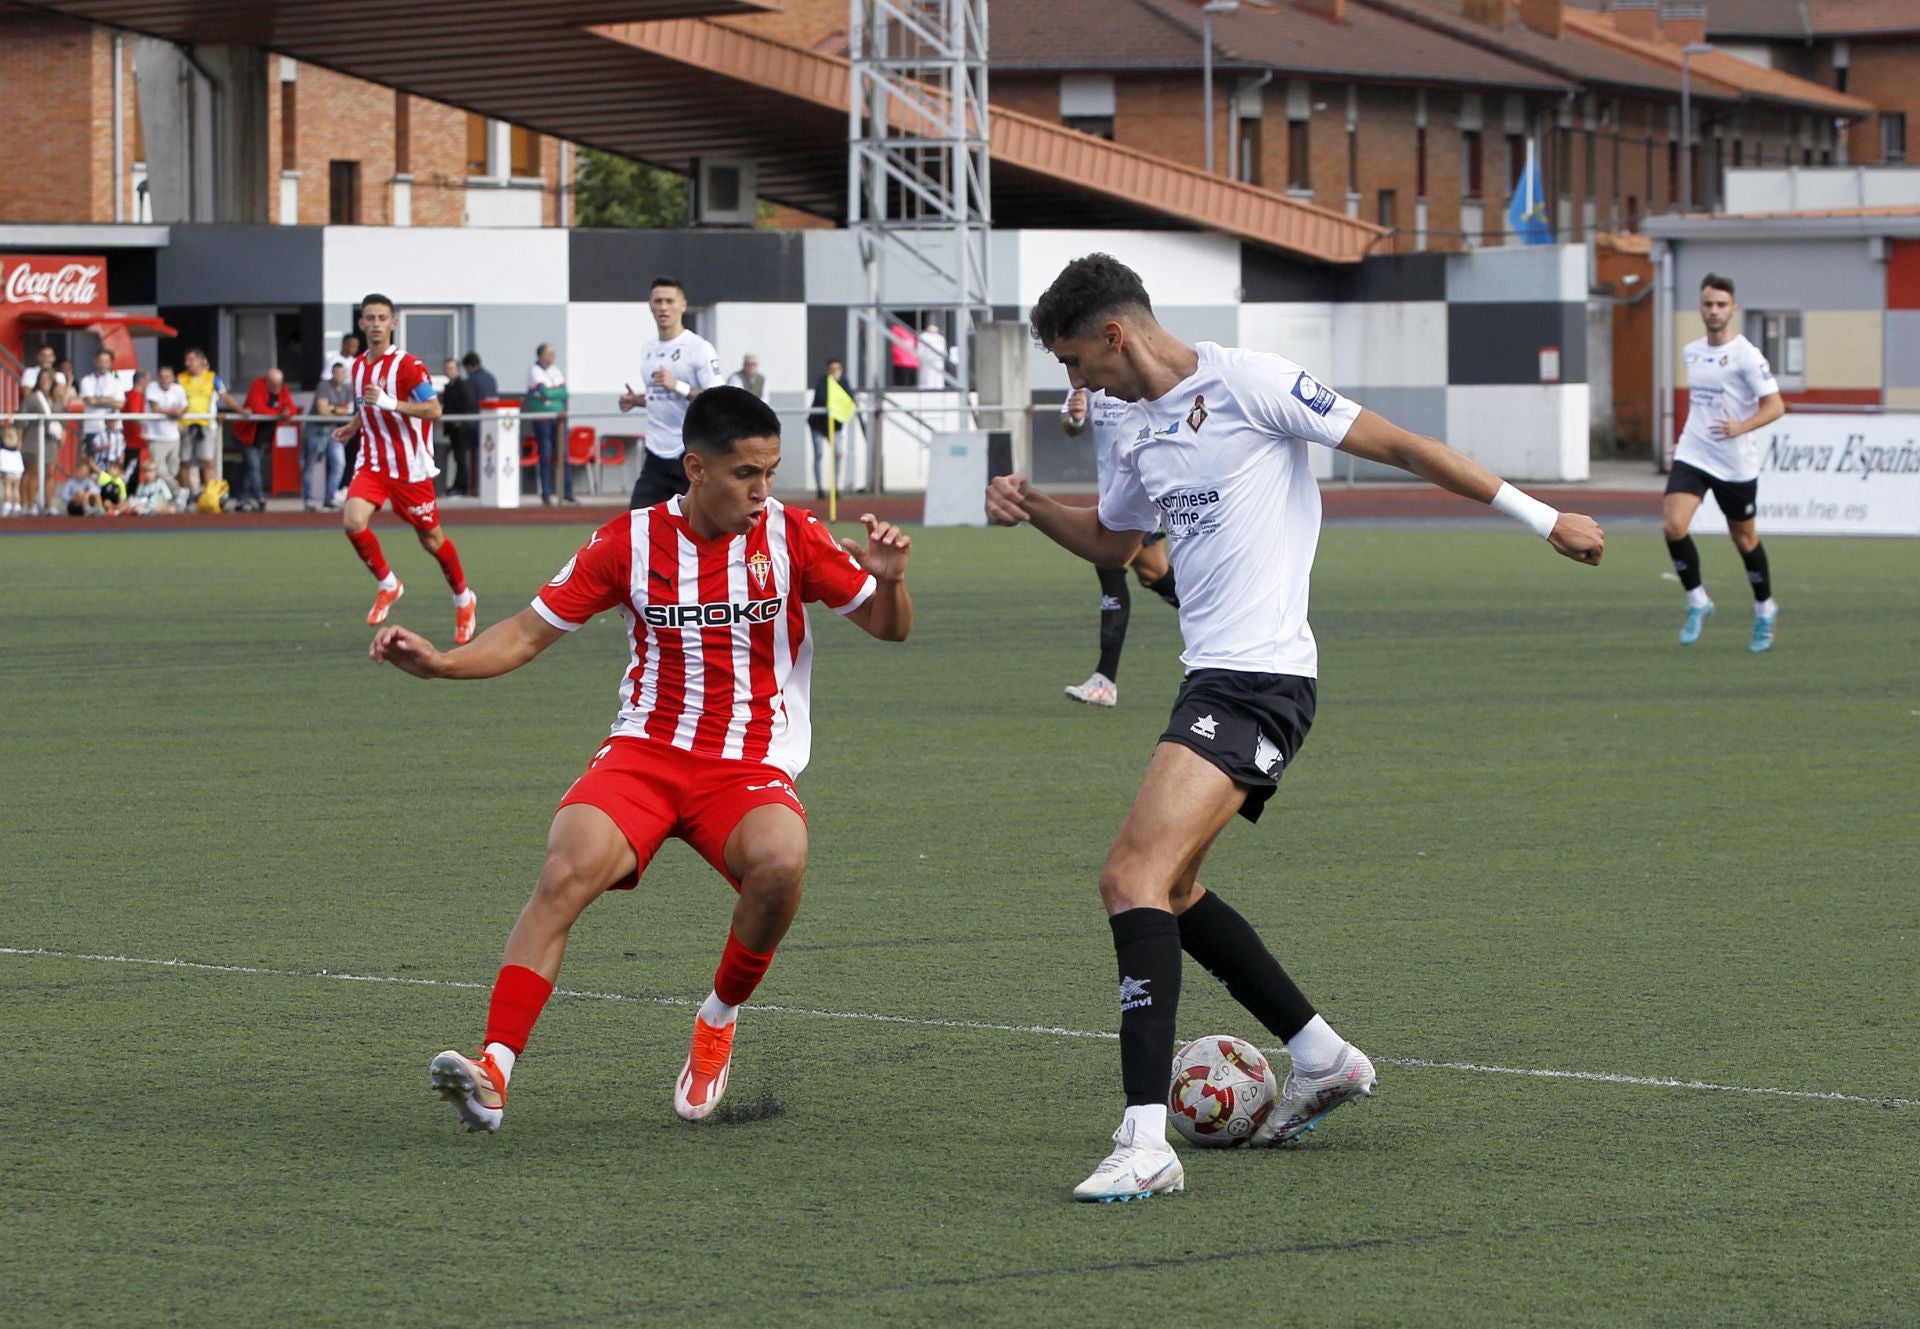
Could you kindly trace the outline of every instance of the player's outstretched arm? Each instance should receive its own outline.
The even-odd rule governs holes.
[[[1597,566],[1604,550],[1604,531],[1592,518],[1580,514],[1559,512],[1505,483],[1497,474],[1436,439],[1411,433],[1372,411],[1363,409],[1339,445],[1342,452],[1401,468],[1451,492],[1498,508],[1542,536],[1564,557]]]
[[[986,491],[986,510],[990,523],[1014,527],[1026,521],[1065,549],[1103,568],[1126,566],[1137,552],[1144,537],[1143,531],[1111,531],[1100,523],[1097,509],[1063,504],[1032,489],[1028,477],[1020,472],[993,478]]]
[[[376,634],[370,646],[369,657],[376,662],[389,663],[419,678],[475,679],[493,677],[515,670],[568,634],[543,620],[531,607],[510,618],[493,625],[468,644],[443,653],[418,634],[401,626],[386,627]]]
[[[903,580],[911,544],[910,537],[890,523],[880,521],[870,512],[860,517],[867,530],[867,541],[864,548],[855,540],[842,540],[839,545],[877,581],[875,592],[866,602],[846,617],[878,640],[904,641],[910,633],[914,609]]]

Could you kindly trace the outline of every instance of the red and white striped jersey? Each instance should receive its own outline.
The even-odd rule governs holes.
[[[554,628],[573,632],[599,612],[617,608],[627,624],[632,658],[620,686],[620,710],[611,734],[638,737],[712,757],[770,764],[797,778],[810,756],[809,680],[813,648],[804,603],[820,601],[844,615],[862,606],[876,590],[876,580],[840,547],[812,513],[770,500],[750,532],[706,542],[692,530],[678,499],[623,514],[598,529],[531,602],[535,611]]]
[[[434,395],[431,378],[423,361],[393,345],[381,357],[372,360],[366,352],[351,361],[350,382],[358,408],[360,431],[357,471],[372,471],[407,483],[432,479],[439,473],[434,461],[430,422],[365,404],[363,400],[383,390],[399,402],[420,401]]]

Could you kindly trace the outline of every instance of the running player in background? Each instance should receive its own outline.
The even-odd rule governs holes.
[[[1111,707],[1117,706],[1117,673],[1130,618],[1130,592],[1126,573],[1130,567],[1143,586],[1177,609],[1179,605],[1174,574],[1162,544],[1164,532],[1150,532],[1127,568],[1095,568],[1101,591],[1099,630],[1099,658],[1095,673],[1082,684],[1065,686],[1064,693],[1070,699],[1094,706]],[[1062,403],[1062,426],[1068,437],[1076,437],[1091,428],[1096,464],[1097,489],[1104,489],[1111,471],[1117,433],[1128,409],[1127,404],[1099,393],[1075,387]]]
[[[1678,639],[1683,646],[1695,643],[1715,608],[1704,587],[1697,549],[1689,533],[1690,524],[1706,493],[1711,490],[1727,524],[1729,534],[1745,565],[1755,601],[1755,617],[1749,641],[1749,650],[1762,653],[1772,647],[1778,609],[1772,596],[1769,562],[1756,528],[1760,448],[1754,432],[1780,418],[1786,410],[1776,380],[1762,352],[1736,330],[1737,309],[1733,281],[1710,272],[1701,282],[1700,311],[1707,335],[1682,348],[1689,386],[1689,413],[1673,459],[1663,502],[1663,526],[1673,565],[1688,596],[1688,610]]]
[[[725,1092],[739,1008],[753,994],[797,911],[809,845],[805,812],[793,785],[810,754],[809,683],[813,645],[804,603],[822,602],[879,640],[904,641],[912,625],[912,606],[904,582],[910,539],[868,514],[866,546],[834,539],[813,515],[770,498],[780,454],[780,421],[770,408],[744,389],[722,386],[695,400],[686,419],[688,494],[623,514],[601,527],[520,614],[490,628],[469,646],[445,653],[400,626],[375,636],[370,654],[421,678],[487,678],[517,669],[597,614],[618,609],[628,626],[631,654],[611,735],[560,802],[537,887],[510,934],[492,994],[481,1050],[471,1057],[449,1049],[432,1059],[431,1082],[470,1130],[498,1130],[511,1074],[558,976],[571,924],[605,890],[633,888],[666,837],[682,838],[725,877],[739,895],[712,989],[696,1014],[690,1052],[673,1089],[674,1111],[688,1121],[709,1116]]]
[[[641,371],[645,386],[637,393],[629,384],[617,403],[623,413],[644,405],[646,417],[642,463],[630,500],[630,509],[641,509],[688,491],[689,482],[683,463],[684,450],[683,429],[690,404],[703,390],[725,384],[717,353],[711,344],[683,325],[688,303],[685,289],[677,277],[659,276],[652,281],[649,305],[659,335],[643,348]]]
[[[373,516],[385,503],[415,530],[421,546],[437,560],[453,596],[456,645],[472,641],[477,619],[477,599],[466,583],[456,547],[440,526],[433,478],[439,473],[432,457],[431,428],[443,412],[425,364],[392,343],[396,320],[393,302],[382,294],[370,294],[362,300],[359,324],[368,347],[351,362],[350,379],[356,407],[352,420],[332,432],[333,440],[347,445],[357,436],[362,439],[344,510],[344,528],[350,544],[377,581],[376,597],[367,618],[368,625],[381,625],[405,589],[386,561],[378,537],[368,528]]]
[[[1181,571],[1181,624],[1188,672],[1133,805],[1122,822],[1099,880],[1118,960],[1124,1120],[1113,1136],[1114,1150],[1072,1194],[1082,1201],[1122,1200],[1184,1189],[1184,1170],[1166,1141],[1167,1104],[1183,950],[1224,983],[1229,993],[1287,1045],[1293,1066],[1254,1143],[1282,1144],[1313,1128],[1327,1112],[1373,1090],[1375,1067],[1315,1010],[1242,915],[1196,880],[1209,848],[1235,814],[1256,822],[1313,721],[1318,653],[1306,619],[1309,578],[1320,526],[1320,499],[1306,450],[1310,441],[1396,466],[1517,518],[1569,559],[1598,564],[1604,536],[1591,518],[1555,512],[1438,441],[1414,435],[1335,393],[1282,356],[1203,343],[1189,348],[1160,326],[1138,275],[1110,256],[1096,254],[1072,261],[1032,309],[1032,335],[1066,367],[1071,383],[1131,403],[1112,474],[1096,509],[1069,507],[1034,491],[1022,473],[998,477],[987,488],[987,514],[998,525],[1025,522],[1098,566],[1123,565],[1164,517]]]

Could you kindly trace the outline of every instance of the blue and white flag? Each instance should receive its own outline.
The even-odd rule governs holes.
[[[1528,137],[1525,167],[1516,185],[1507,215],[1510,232],[1528,245],[1553,243],[1553,236],[1547,218],[1547,209],[1538,167],[1534,139]]]

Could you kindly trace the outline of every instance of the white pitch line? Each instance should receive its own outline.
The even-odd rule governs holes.
[[[1424,1058],[1373,1056],[1375,1063],[1407,1068],[1739,1094],[1903,1108],[1920,1107],[1920,1099],[1739,1085],[1614,1073],[1515,1067]],[[120,955],[95,954],[0,946],[0,956],[34,957],[179,969],[201,972],[487,991],[491,985],[472,981],[363,974],[325,970],[299,970]],[[1118,1040],[1116,1032],[1080,1030],[1061,1026],[1027,1025],[758,1004],[749,1007],[757,1013],[781,1014],[847,1021],[1083,1039]],[[623,1002],[690,1009],[700,1003],[681,998],[555,988],[552,995],[584,1000]]]

